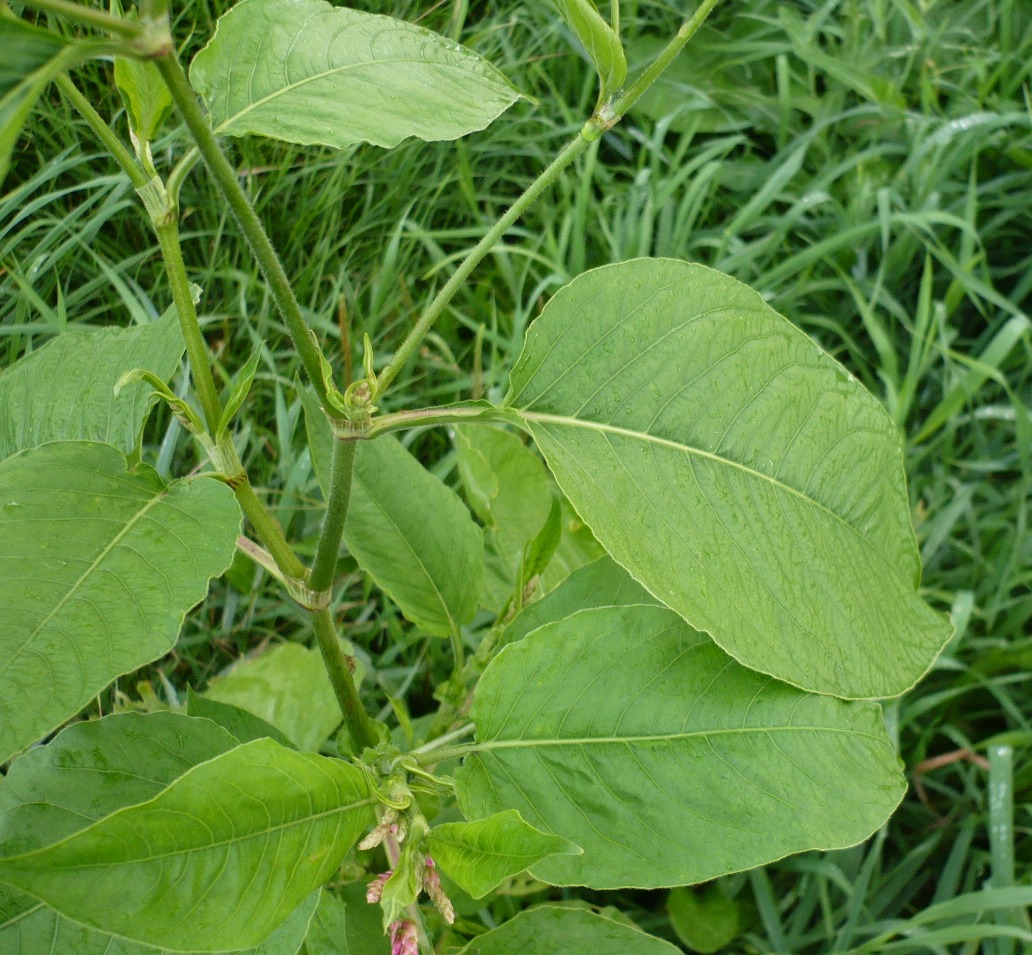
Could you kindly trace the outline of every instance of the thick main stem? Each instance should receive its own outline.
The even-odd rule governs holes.
[[[340,546],[350,501],[354,462],[358,441],[337,439],[334,442],[332,459],[330,487],[325,517],[316,555],[308,581],[309,588],[317,593],[329,591],[333,584]]]
[[[360,754],[364,748],[374,747],[378,740],[372,723],[361,702],[353,676],[337,635],[335,626],[329,610],[312,611],[312,621],[320,651],[336,696],[344,716],[355,751]]]
[[[221,149],[182,67],[174,53],[154,60],[168,88],[177,108],[187,126],[215,184],[233,213],[266,280],[276,306],[287,327],[305,370],[323,406],[327,407],[326,390],[322,377],[319,349],[313,341],[290,282],[262,224],[239,182],[236,172]]]

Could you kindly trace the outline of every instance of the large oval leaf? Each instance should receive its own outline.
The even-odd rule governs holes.
[[[338,147],[364,142],[390,148],[409,136],[429,141],[454,139],[485,127],[520,97],[505,77],[475,53],[426,29],[392,18],[332,6],[322,0],[244,0],[220,18],[214,38],[192,61],[190,80],[207,101],[215,132],[239,136],[251,133],[301,144],[321,144]]]
[[[315,889],[332,876],[347,851],[373,818],[367,780],[362,771],[339,760],[294,752],[266,738],[233,749],[188,771],[150,801],[122,809],[51,846],[0,860],[0,879],[34,895],[65,916],[105,932],[159,947],[214,951],[240,949],[259,944]]]
[[[610,553],[653,593],[746,665],[809,690],[852,698],[889,697],[907,690],[929,667],[950,634],[949,624],[917,596],[920,565],[910,521],[899,436],[884,409],[842,367],[744,285],[704,267],[671,260],[635,260],[585,273],[557,294],[531,328],[505,403],[519,411],[567,496]]]
[[[231,561],[241,519],[230,489],[215,480],[204,478],[166,484],[145,465],[129,472],[125,458],[115,447],[89,442],[58,442],[20,453],[0,463],[0,607],[5,621],[0,629],[0,763],[74,715],[114,678],[155,659],[173,648],[185,612],[204,597],[210,578],[220,574]]]
[[[582,884],[597,888],[673,886],[699,882],[812,848],[832,849],[857,843],[883,823],[902,797],[905,785],[878,706],[805,693],[742,667],[666,607],[634,606],[586,610],[541,628],[503,650],[481,677],[472,712],[479,747],[456,774],[457,794],[466,816],[477,819],[513,807],[534,827],[555,833],[584,848],[582,856],[554,856],[530,867],[534,875],[552,884]]]

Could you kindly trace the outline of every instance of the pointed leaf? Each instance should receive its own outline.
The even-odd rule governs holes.
[[[62,731],[51,743],[31,750],[14,762],[0,785],[0,856],[18,855],[54,843],[125,807],[149,800],[193,767],[239,746],[239,740],[209,720],[163,712],[147,714],[123,713],[88,722],[76,723]]]
[[[557,490],[540,457],[515,434],[498,428],[484,425],[462,425],[454,428],[453,434],[462,484],[471,507],[488,528],[486,537],[484,605],[499,612],[514,592],[525,550],[547,521]],[[556,586],[576,568],[601,556],[604,551],[564,498],[562,502],[562,536],[541,578],[541,590],[547,592]]]
[[[350,847],[373,818],[367,781],[362,771],[339,760],[294,752],[266,738],[248,743],[189,770],[152,800],[121,810],[55,844],[0,861],[0,879],[34,895],[64,915],[97,929],[147,944],[185,950],[229,951],[259,944],[315,889],[332,876]]]
[[[352,496],[343,539],[360,564],[398,605],[406,617],[428,633],[443,636],[456,632],[475,615],[482,583],[483,534],[455,493],[430,473],[393,437],[384,436],[360,443],[356,456]]]
[[[429,853],[445,873],[474,899],[482,898],[507,878],[519,874],[544,858],[558,853],[575,854],[581,850],[565,839],[536,829],[530,825],[514,810],[506,810],[479,821],[443,824],[432,828],[426,840]]]
[[[513,807],[533,826],[563,836],[584,849],[582,856],[554,856],[531,867],[533,875],[553,884],[582,884],[597,888],[673,886],[703,881],[808,849],[846,847],[862,840],[887,819],[906,789],[878,706],[808,694],[739,666],[709,640],[667,608],[636,606],[587,610],[541,628],[503,650],[488,667],[478,687],[472,712],[479,749],[456,774],[457,797],[466,816],[476,819]]]
[[[228,487],[206,477],[166,484],[146,465],[129,472],[125,457],[114,447],[88,442],[56,442],[18,454],[0,463],[0,604],[5,620],[0,632],[0,763],[74,715],[113,679],[159,657],[173,648],[184,614],[205,595],[209,580],[223,571],[232,558],[240,523],[239,510]]]
[[[68,919],[38,900],[0,885],[0,951],[30,955],[45,953],[49,955],[173,955],[201,955],[178,950],[157,948],[107,934]],[[225,955],[298,955],[312,921],[318,894],[313,892],[267,939],[257,946]]]
[[[601,16],[592,0],[554,0],[559,12],[584,46],[600,78],[603,98],[620,89],[626,77],[627,65],[625,54],[620,40],[612,28]]]
[[[190,72],[192,84],[207,101],[216,133],[238,136],[253,133],[300,144],[322,144],[340,148],[362,141],[389,148],[412,136],[428,141],[451,140],[487,126],[520,96],[505,77],[475,53],[425,29],[391,18],[333,6],[320,0],[243,0],[220,18],[214,38],[193,60]]]
[[[207,719],[221,726],[243,743],[262,738],[270,738],[281,744],[290,748],[297,748],[288,738],[270,723],[239,706],[210,699],[195,692],[192,687],[188,687],[187,712],[191,716]]]
[[[519,411],[563,490],[609,552],[655,595],[713,638],[740,662],[806,689],[857,699],[898,695],[924,674],[951,633],[947,621],[918,597],[919,560],[909,515],[900,438],[884,409],[843,368],[742,284],[706,268],[677,261],[644,259],[602,268],[582,275],[556,295],[529,331],[525,350],[513,372],[506,404]]]
[[[341,711],[319,652],[294,643],[282,643],[234,664],[228,671],[212,680],[204,694],[208,700],[239,707],[269,723],[283,734],[299,749],[316,751],[341,722]]]
[[[635,928],[583,909],[555,906],[539,906],[521,913],[498,928],[477,937],[461,950],[460,955],[524,955],[566,952],[589,955],[680,955],[680,950],[667,942],[646,934]]]
[[[158,321],[128,328],[70,329],[0,373],[0,460],[24,449],[59,440],[94,440],[112,444],[129,453],[136,446],[145,417],[153,402],[151,386],[139,381],[115,393],[116,382],[126,373],[136,368],[146,368],[164,381],[170,378],[179,365],[184,346],[174,307],[169,309]]]

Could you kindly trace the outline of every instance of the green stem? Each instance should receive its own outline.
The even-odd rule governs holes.
[[[352,670],[341,647],[331,614],[328,610],[312,611],[312,620],[319,647],[335,693],[349,731],[356,753],[377,744],[377,736],[371,720],[362,705],[352,674]]]
[[[329,496],[323,526],[308,583],[309,588],[318,593],[328,591],[333,585],[341,541],[349,507],[354,461],[358,442],[334,439]]]
[[[381,395],[391,384],[419,346],[425,336],[471,273],[509,228],[558,177],[567,166],[595,140],[619,121],[685,46],[720,0],[703,0],[697,10],[635,82],[630,85],[612,104],[606,105],[588,121],[580,132],[557,156],[467,255],[448,281],[427,307],[378,378],[376,392]]]
[[[90,127],[93,132],[112,156],[136,189],[144,188],[150,180],[149,174],[143,170],[132,153],[66,74],[61,74],[55,81],[59,89]]]
[[[551,163],[510,207],[469,253],[424,311],[377,379],[376,388],[378,394],[382,394],[391,384],[419,346],[425,336],[471,273],[493,248],[508,229],[558,177],[561,172],[588,146],[588,141],[579,133],[563,149]]]
[[[427,751],[414,753],[417,763],[421,766],[436,764],[452,759],[462,758],[474,752],[479,748],[478,744],[472,743],[454,746],[447,746]]]
[[[307,572],[305,567],[287,541],[279,524],[257,497],[245,473],[242,481],[234,487],[234,493],[238,502],[257,535],[274,559],[277,565],[289,579],[302,580]]]
[[[285,322],[306,372],[316,391],[323,406],[327,408],[326,390],[321,371],[320,352],[312,338],[291,285],[277,254],[252,206],[238,180],[236,172],[219,145],[215,136],[181,65],[173,52],[153,61],[161,73],[179,112],[187,126],[215,184],[232,211],[267,282],[278,311]]]
[[[145,26],[138,22],[125,20],[84,5],[66,0],[22,0],[25,6],[34,10],[58,15],[86,26],[92,27],[134,40],[146,32]]]
[[[618,96],[610,106],[613,116],[607,126],[619,121],[658,78],[676,57],[699,29],[720,0],[703,0],[690,19],[685,22],[670,41],[635,81]]]
[[[185,343],[194,385],[209,432],[215,434],[222,416],[222,407],[210,366],[208,347],[201,331],[182,254],[175,209],[170,209],[164,218],[153,220]]]
[[[444,734],[417,748],[411,751],[411,755],[417,756],[437,750],[441,749],[446,745],[458,739],[460,739],[473,733],[475,729],[474,724],[468,723],[456,729]]]
[[[378,435],[420,426],[437,426],[473,420],[489,422],[493,421],[513,424],[517,423],[515,413],[508,410],[491,406],[485,403],[482,407],[474,406],[465,407],[459,406],[411,410],[376,416],[371,421],[368,431],[362,435],[366,438],[372,438]]]

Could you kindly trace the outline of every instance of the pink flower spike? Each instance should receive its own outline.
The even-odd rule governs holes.
[[[377,904],[380,902],[385,884],[392,874],[393,870],[389,870],[380,874],[372,881],[368,884],[367,888],[366,899],[369,904]]]
[[[435,863],[430,856],[425,857],[425,869],[423,873],[423,887],[447,924],[453,924],[455,919],[455,913],[453,905],[443,889]]]
[[[390,927],[391,955],[419,955],[418,948],[418,935],[415,923],[407,918],[394,922]]]

